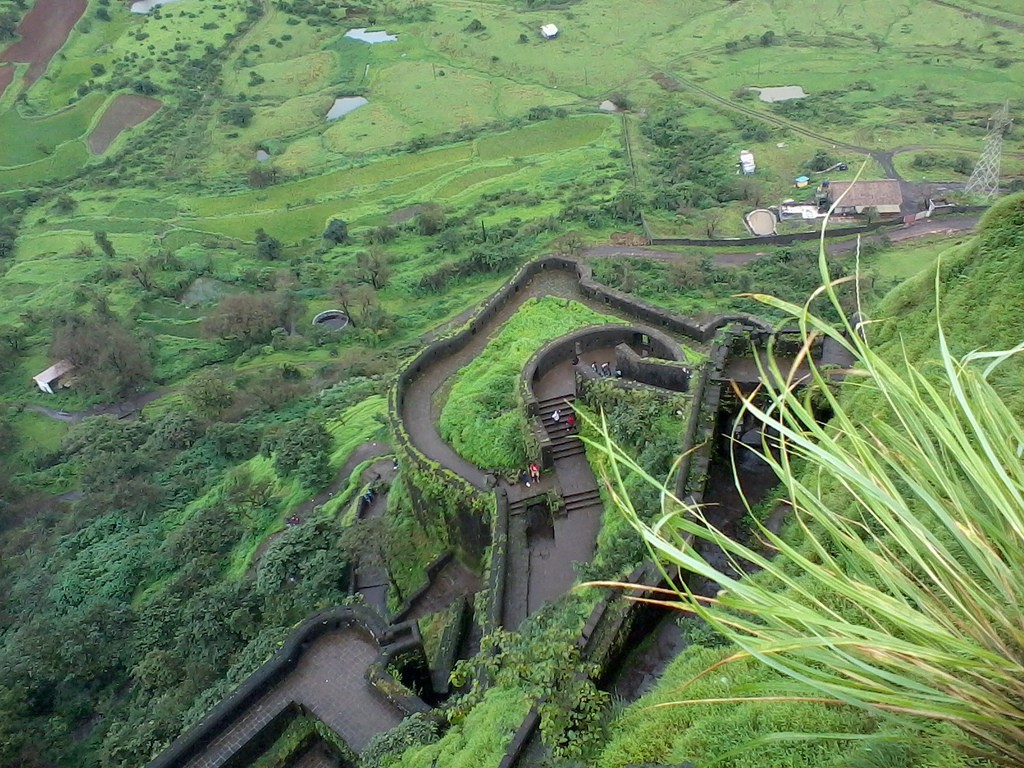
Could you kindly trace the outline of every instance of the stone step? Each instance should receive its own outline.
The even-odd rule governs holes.
[[[539,410],[546,410],[550,411],[560,407],[564,407],[567,400],[570,404],[575,401],[576,397],[574,393],[561,395],[537,400]]]
[[[571,444],[566,444],[552,449],[552,460],[564,459],[573,456],[585,454],[585,449],[581,441]]]
[[[523,514],[529,506],[540,503],[546,503],[546,493],[538,494],[518,500],[509,504],[509,516]]]
[[[600,491],[596,488],[588,490],[567,495],[564,499],[564,512],[568,513],[576,510],[596,506],[602,505]]]

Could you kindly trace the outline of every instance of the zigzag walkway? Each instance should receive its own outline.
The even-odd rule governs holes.
[[[575,581],[574,562],[587,562],[592,558],[603,511],[598,485],[578,439],[565,434],[556,424],[551,434],[555,443],[553,478],[546,475],[538,485],[498,483],[506,491],[510,508],[509,567],[502,623],[511,629],[546,602],[566,592]],[[575,300],[603,314],[615,315],[630,323],[636,318],[581,293],[578,276],[562,268],[547,268],[526,282],[497,313],[478,326],[477,331],[462,348],[427,366],[407,387],[399,415],[414,446],[427,457],[450,469],[483,491],[493,486],[495,481],[484,471],[459,456],[441,436],[438,429],[443,390],[453,375],[478,356],[499,328],[531,297],[554,297]],[[542,400],[541,409],[545,427],[552,430],[550,413],[575,396],[574,380],[567,364],[546,376],[535,387],[535,395]],[[544,520],[540,508],[547,505],[543,495],[557,483],[567,512],[552,520]],[[538,512],[532,516],[526,513],[532,508]]]

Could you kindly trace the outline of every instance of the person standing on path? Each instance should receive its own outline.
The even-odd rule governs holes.
[[[561,414],[559,409],[555,409],[551,415],[552,420],[557,424],[561,421]]]

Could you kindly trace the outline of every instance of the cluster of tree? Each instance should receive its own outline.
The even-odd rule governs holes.
[[[348,555],[334,519],[313,519],[276,537],[246,579],[225,578],[232,553],[246,537],[264,531],[284,514],[274,479],[241,464],[262,450],[274,456],[275,469],[316,489],[327,480],[332,441],[310,403],[295,403],[282,412],[256,411],[242,423],[210,423],[226,394],[207,387],[205,397],[193,392],[204,413],[171,410],[154,419],[89,418],[76,426],[44,462],[79,478],[81,496],[53,528],[39,514],[0,521],[0,757],[0,764],[37,768],[53,764],[110,766],[143,763],[221,698],[232,684],[271,656],[293,624],[311,612],[346,600]],[[330,407],[340,407],[367,394],[367,386],[338,387]],[[21,491],[0,476],[0,511],[20,503]],[[7,422],[0,422],[0,445],[13,445],[4,436]]]
[[[650,199],[654,206],[666,210],[706,209],[741,197],[733,167],[725,158],[729,147],[727,137],[708,129],[691,127],[686,124],[686,114],[680,106],[670,106],[655,113],[641,125],[641,132],[657,149],[651,164],[658,177]]]
[[[0,5],[0,41],[10,40],[17,37],[17,27],[28,6],[27,0],[4,0]]]
[[[268,455],[273,454],[275,468],[281,476],[296,477],[305,487],[316,490],[323,486],[330,478],[329,460],[333,445],[333,439],[324,427],[321,419],[307,418],[282,425],[274,434],[266,440],[261,450]]]
[[[725,42],[725,50],[731,53],[735,53],[748,48],[760,46],[763,47],[768,47],[779,44],[779,39],[776,33],[772,30],[767,30],[759,36],[750,34],[744,35],[742,39]]]
[[[274,330],[283,327],[293,321],[300,309],[289,291],[279,291],[271,294],[238,293],[228,296],[221,300],[203,321],[204,330],[210,335],[232,342],[241,350],[271,341]]]
[[[75,378],[78,386],[85,391],[109,398],[123,397],[139,390],[150,380],[152,374],[151,351],[148,343],[111,314],[96,312],[92,314],[70,313],[59,317],[55,323],[50,353],[54,359],[66,359],[75,365]]]
[[[968,155],[954,153],[922,152],[914,155],[910,165],[914,168],[919,170],[942,169],[948,169],[960,175],[971,175],[974,169],[974,164]]]

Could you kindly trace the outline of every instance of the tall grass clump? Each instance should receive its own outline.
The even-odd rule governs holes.
[[[959,358],[952,354],[939,319],[937,359],[923,366],[893,354],[885,360],[871,344],[871,328],[823,321],[811,309],[811,301],[825,301],[840,310],[838,286],[830,281],[823,248],[819,261],[824,286],[803,306],[760,295],[754,298],[792,318],[801,329],[809,372],[800,379],[771,360],[760,390],[744,399],[744,408],[759,419],[767,436],[760,451],[778,476],[792,510],[790,527],[779,536],[753,520],[757,540],[747,545],[732,540],[707,523],[701,509],[674,497],[669,484],[650,476],[604,433],[599,442],[611,459],[606,479],[616,502],[660,559],[717,583],[721,589],[713,599],[696,596],[684,585],[662,602],[701,617],[735,644],[735,651],[690,681],[733,663],[752,657],[782,674],[776,682],[729,692],[715,701],[812,701],[857,707],[895,718],[941,721],[957,728],[959,748],[1006,766],[1024,766],[1024,431],[990,381],[991,374],[1024,346],[1004,352],[975,352]],[[832,371],[815,363],[808,351],[822,337],[844,348],[852,359],[840,396]],[[662,515],[648,525],[623,487],[633,473],[660,489]],[[739,572],[760,572],[743,578],[712,567],[691,545],[695,538],[715,543],[727,553]],[[709,702],[684,695],[678,706]],[[826,424],[819,421],[822,406],[833,415]]]

